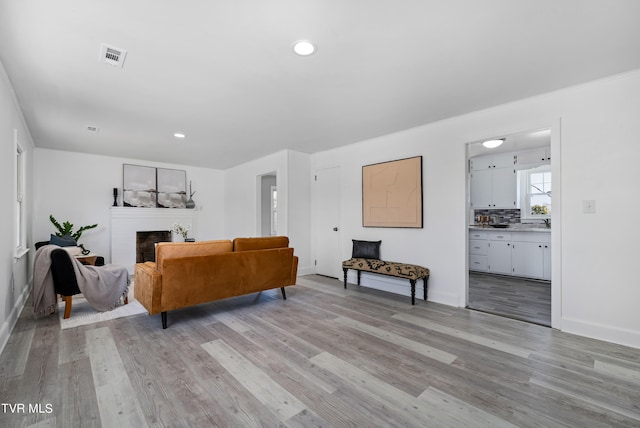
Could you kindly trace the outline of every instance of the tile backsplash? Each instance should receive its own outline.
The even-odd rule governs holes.
[[[474,211],[474,219],[476,219],[478,215],[487,215],[496,217],[498,223],[520,223],[520,209],[478,209]]]

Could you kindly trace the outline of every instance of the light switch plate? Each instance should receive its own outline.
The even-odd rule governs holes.
[[[583,213],[586,214],[595,214],[596,212],[596,201],[594,200],[583,200]]]

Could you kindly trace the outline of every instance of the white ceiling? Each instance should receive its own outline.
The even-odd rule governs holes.
[[[224,169],[284,149],[313,153],[640,67],[640,1],[636,0],[252,0],[185,0],[181,1],[125,0],[0,0],[0,58],[12,83],[37,147]],[[101,42],[129,51],[122,70],[98,61]],[[293,55],[291,45],[297,39],[309,39],[318,45],[318,52],[309,58]],[[188,138],[176,141],[173,132],[184,132]],[[88,125],[100,128],[98,133],[87,132]]]

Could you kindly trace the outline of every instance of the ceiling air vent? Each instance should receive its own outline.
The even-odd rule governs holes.
[[[100,61],[110,65],[122,68],[127,52],[127,51],[102,43],[100,51]]]

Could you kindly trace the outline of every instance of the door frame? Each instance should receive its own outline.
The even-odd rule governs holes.
[[[562,214],[562,207],[561,152],[561,118],[559,117],[539,126],[523,127],[521,131],[508,132],[501,135],[510,135],[531,132],[544,129],[550,129],[551,168],[553,180],[551,227],[552,270],[551,285],[551,328],[562,329],[562,226],[561,222]],[[468,167],[469,163],[469,141],[465,146],[464,152],[465,156],[466,192],[465,215],[465,240],[464,244],[465,252],[465,281],[463,297],[463,307],[467,307],[469,300],[469,227],[471,219],[470,210],[470,172]],[[481,137],[472,141],[479,141],[484,139]],[[491,138],[495,137],[494,133]]]

